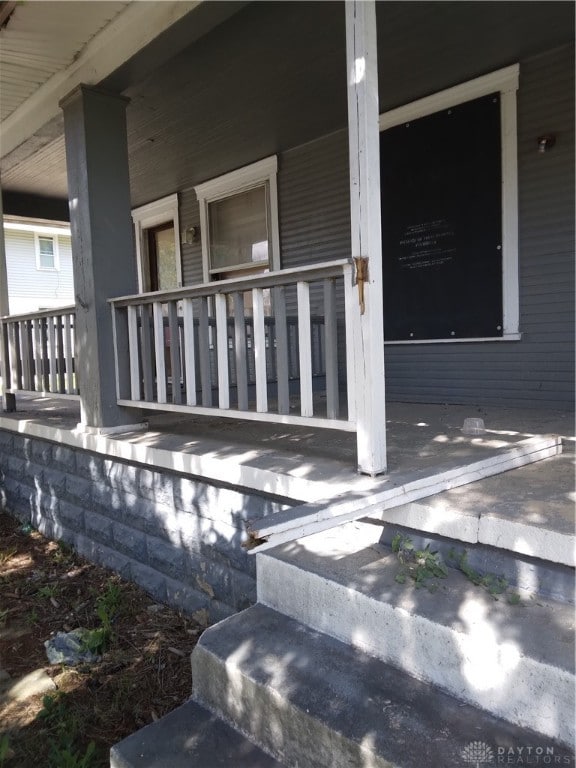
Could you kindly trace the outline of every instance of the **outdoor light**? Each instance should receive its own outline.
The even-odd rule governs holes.
[[[556,139],[554,135],[544,135],[537,138],[538,145],[538,153],[544,153],[551,149],[556,143]]]

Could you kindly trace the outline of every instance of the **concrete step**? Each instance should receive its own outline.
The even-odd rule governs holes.
[[[265,753],[220,719],[193,701],[189,701],[158,721],[129,736],[111,749],[111,768],[267,768],[284,768],[279,762]]]
[[[517,753],[519,747],[536,746],[550,756],[571,764],[569,751],[545,738],[507,723],[460,701],[365,653],[259,604],[205,631],[192,655],[194,697],[260,744],[291,768],[459,768],[472,758],[467,753],[481,748],[485,757]]]
[[[448,578],[435,580],[435,591],[417,587],[409,577],[403,585],[395,581],[401,566],[392,550],[377,543],[381,528],[364,523],[352,523],[257,555],[259,602],[375,656],[418,679],[436,685],[457,698],[516,724],[570,745],[574,744],[575,679],[574,670],[574,606],[537,599],[510,606],[503,598],[497,600],[458,571],[450,568]]]

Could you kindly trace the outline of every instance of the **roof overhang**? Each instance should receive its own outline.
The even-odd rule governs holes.
[[[167,30],[200,5],[204,0],[179,0],[162,2],[129,2],[104,26],[98,29],[101,19],[94,19],[94,33],[83,48],[74,52],[71,63],[52,74],[43,82],[2,121],[1,130],[0,157],[5,157],[29,139],[45,125],[60,116],[59,101],[81,83],[92,85],[100,83]],[[34,6],[46,6],[45,2],[30,2],[10,8],[4,3],[0,9],[5,17],[10,10],[11,15],[5,28],[0,31],[0,38],[7,44],[13,40],[27,53],[37,57],[39,68],[43,66],[42,56],[51,56],[50,36],[57,40],[61,32],[56,24],[47,32],[40,16],[35,27]],[[85,25],[82,15],[85,10],[85,3],[49,3],[60,12],[65,7],[67,32],[76,25]],[[18,89],[18,74],[7,66],[0,68],[0,93],[7,87],[2,81],[11,76],[10,89]],[[28,18],[24,33],[15,30],[19,13],[28,13]],[[32,42],[39,37],[48,42],[34,51]],[[21,67],[22,88],[27,75],[26,68]]]

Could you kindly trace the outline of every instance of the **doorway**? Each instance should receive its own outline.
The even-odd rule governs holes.
[[[153,291],[162,291],[174,289],[179,286],[177,263],[176,242],[174,222],[169,221],[162,224],[146,229],[148,256],[148,272],[147,276],[148,290]]]

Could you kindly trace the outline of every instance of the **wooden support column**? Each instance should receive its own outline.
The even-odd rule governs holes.
[[[386,472],[386,431],[385,408],[382,254],[380,200],[379,115],[375,0],[345,0],[348,89],[348,106],[352,256],[355,260],[358,301],[353,303],[352,315],[357,434],[358,467],[360,472],[373,475]]]
[[[137,280],[133,241],[130,196],[126,123],[125,115],[127,99],[84,86],[80,86],[61,101],[64,117],[76,312],[75,327],[77,366],[81,406],[81,427],[87,432],[104,433],[136,428],[141,417],[140,411],[120,407],[117,403],[117,396],[129,396],[129,344],[127,324],[118,324],[113,328],[111,312],[106,300],[117,295],[124,295],[137,292]],[[115,377],[115,357],[119,364]]]

